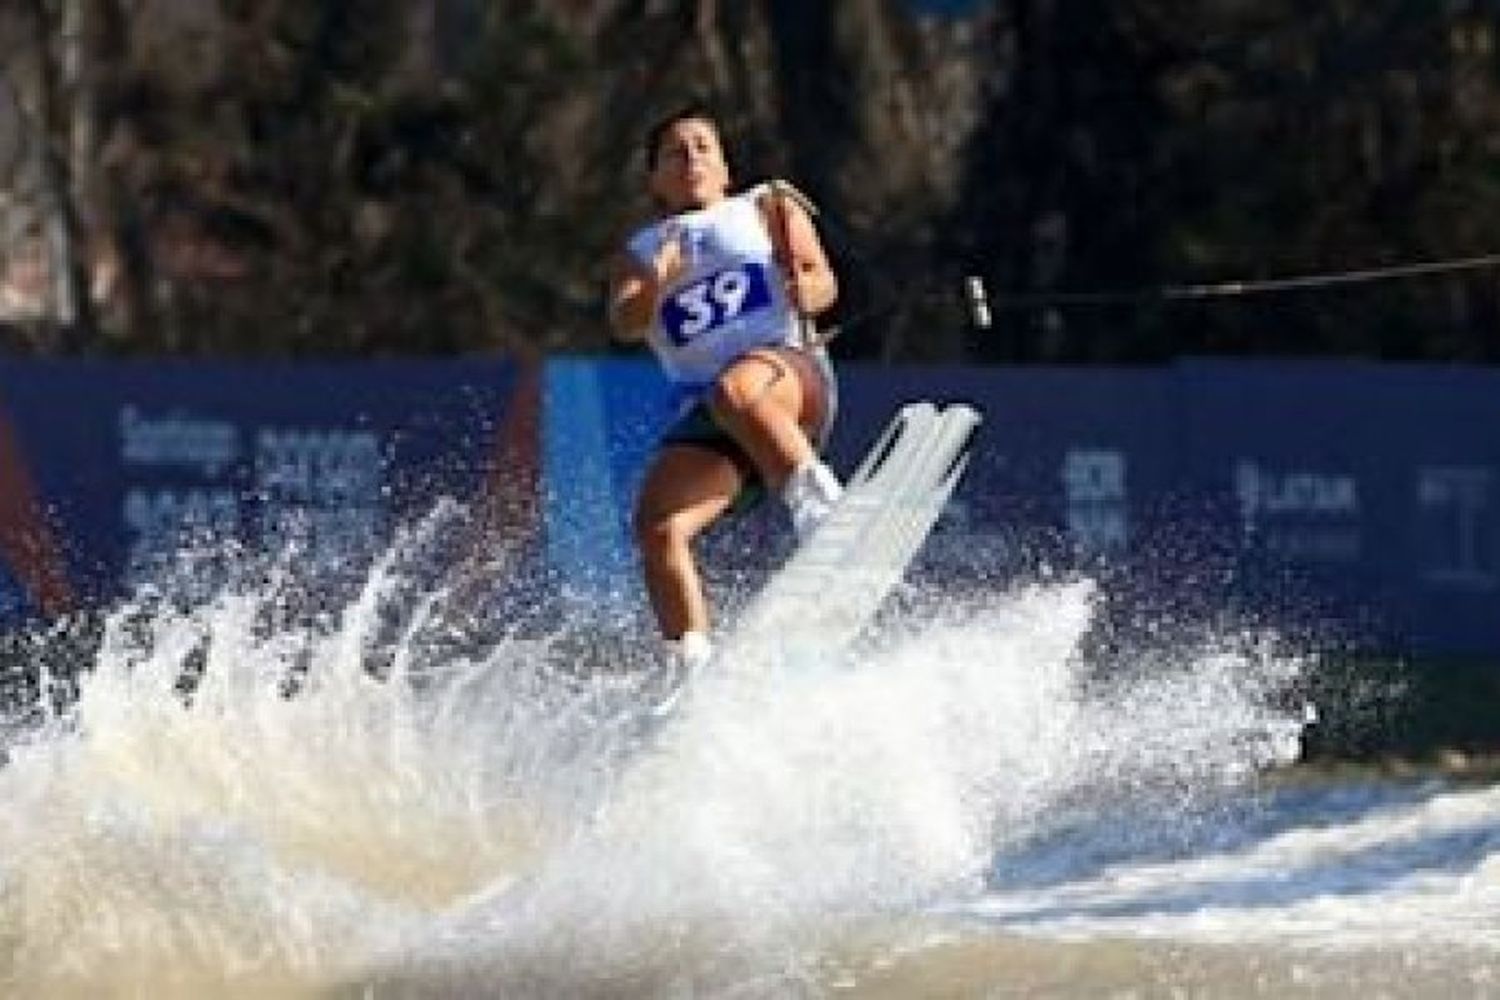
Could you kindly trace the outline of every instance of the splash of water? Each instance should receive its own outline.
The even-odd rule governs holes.
[[[1096,620],[1096,594],[1087,582],[1029,586],[896,621],[854,661],[803,663],[707,676],[665,727],[650,724],[644,689],[653,679],[620,643],[580,642],[566,629],[499,628],[473,595],[486,568],[450,558],[463,513],[446,506],[398,540],[339,603],[301,576],[296,556],[249,561],[189,601],[146,592],[108,615],[97,651],[67,709],[12,743],[0,780],[0,933],[12,947],[8,986],[26,995],[129,989],[192,996],[205,986],[286,994],[369,987],[413,995],[767,995],[817,991],[819,958],[864,922],[979,892],[997,849],[1054,830],[1072,803],[1164,787],[1201,789],[1240,782],[1295,753],[1296,717],[1275,704],[1292,668],[1267,651],[1230,644],[1181,656],[1191,669],[1144,671],[1114,684],[1095,678],[1083,642]]]

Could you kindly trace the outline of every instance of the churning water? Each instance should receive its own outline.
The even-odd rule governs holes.
[[[476,612],[482,568],[443,558],[449,510],[403,537],[337,602],[287,559],[238,561],[230,574],[186,561],[184,573],[215,581],[192,597],[149,591],[113,611],[73,697],[10,737],[0,781],[0,978],[8,996],[626,997],[1260,995],[1480,995],[1499,990],[1500,790],[1267,782],[1296,756],[1306,708],[1296,696],[1306,665],[1256,634],[1197,637],[1127,652],[1099,641],[1099,597],[1087,582],[1037,584],[900,613],[853,661],[737,671],[731,663],[699,681],[667,721],[647,712],[659,680],[629,642],[585,641],[566,623],[518,628]]]

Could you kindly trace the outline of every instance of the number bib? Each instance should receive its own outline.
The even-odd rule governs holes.
[[[767,270],[761,263],[749,262],[724,269],[683,287],[667,298],[661,306],[661,327],[675,345],[682,346],[745,315],[772,306],[773,300]]]

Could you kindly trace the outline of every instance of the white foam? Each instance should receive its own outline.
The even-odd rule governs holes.
[[[642,749],[643,707],[621,665],[595,652],[578,664],[567,636],[477,636],[464,614],[473,578],[416,576],[417,554],[439,550],[442,527],[426,526],[394,545],[345,607],[292,615],[287,605],[308,596],[291,562],[226,586],[198,602],[140,601],[119,609],[73,710],[16,747],[0,776],[0,934],[16,944],[11,986],[32,994],[94,986],[190,994],[203,983],[275,983],[280,994],[364,981],[403,985],[409,995],[448,995],[468,987],[509,995],[789,994],[816,981],[818,956],[860,921],[982,895],[994,855],[1029,845],[1076,818],[1080,802],[1198,801],[1183,788],[1222,790],[1295,751],[1295,712],[1275,708],[1270,696],[1288,681],[1281,659],[1232,644],[1180,656],[1190,667],[1102,685],[1082,644],[1096,617],[1096,594],[1087,583],[1031,586],[900,620],[854,662],[807,662],[713,675]],[[177,689],[184,664],[201,658],[203,676],[187,699]]]
[[[1301,948],[1434,947],[1500,952],[1493,930],[1500,918],[1500,881],[1493,872],[1500,855],[1500,788],[1425,793],[1412,802],[1383,789],[1373,790],[1367,810],[1337,822],[1268,831],[1230,849],[1159,860],[1126,857],[1100,867],[1079,863],[1074,877],[1054,877],[1042,888],[1005,888],[966,909],[1021,932],[1073,938],[1139,936],[1240,945],[1294,945]],[[1315,795],[1287,808],[1293,820],[1317,820],[1333,808]]]

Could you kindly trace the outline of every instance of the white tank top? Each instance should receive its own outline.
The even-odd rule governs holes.
[[[647,339],[669,379],[689,385],[709,385],[734,359],[757,347],[801,343],[801,321],[789,299],[758,202],[768,185],[760,185],[708,207],[670,217],[636,231],[626,246],[634,258],[646,267],[671,233],[682,232],[689,263],[682,277],[663,289],[660,303]]]

